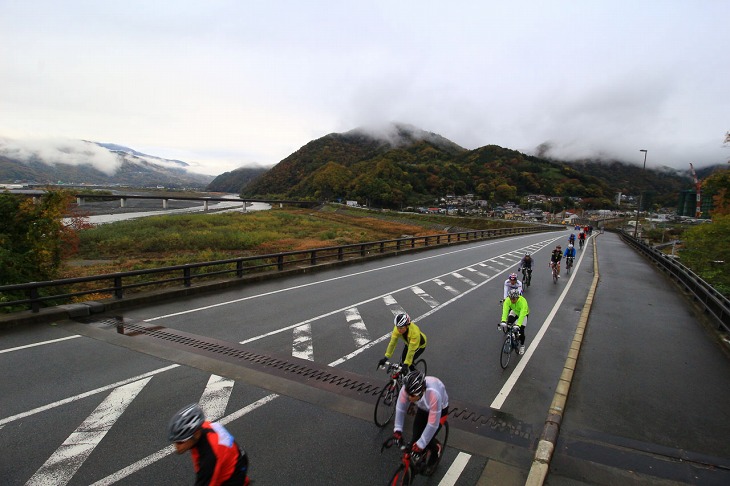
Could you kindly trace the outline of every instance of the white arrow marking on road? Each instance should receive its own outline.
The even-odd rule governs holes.
[[[212,374],[209,379],[208,383],[201,397],[199,404],[205,415],[206,419],[212,422],[217,420],[224,415],[229,400],[231,395],[234,382],[233,380]]]
[[[345,311],[346,319],[350,326],[350,329],[357,346],[362,346],[367,344],[370,340],[368,331],[360,314],[357,308],[352,308]]]
[[[121,415],[138,394],[152,378],[148,378],[116,388],[67,439],[51,456],[26,484],[26,486],[43,485],[66,485]]]
[[[304,324],[293,329],[293,345],[292,356],[312,361],[314,362],[311,324]]]

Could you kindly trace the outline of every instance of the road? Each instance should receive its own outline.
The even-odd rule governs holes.
[[[449,448],[436,475],[420,484],[524,484],[593,276],[593,242],[579,254],[574,272],[553,285],[547,266],[549,250],[567,237],[561,233],[523,236],[461,245],[296,276],[87,319],[1,332],[0,361],[6,374],[0,385],[0,445],[5,454],[0,469],[6,484],[175,484],[193,481],[190,459],[173,454],[164,434],[171,414],[188,403],[199,401],[211,419],[221,419],[249,453],[254,484],[383,484],[397,465],[397,453],[379,448],[392,431],[372,424],[374,395],[387,376],[374,368],[386,347],[394,312],[406,309],[428,336],[429,346],[424,355],[431,373],[445,382],[451,399]],[[677,471],[663,463],[662,475],[656,475],[656,451],[679,450],[693,457],[727,463],[730,452],[727,444],[730,365],[722,352],[660,275],[611,234],[597,238],[601,280],[548,484],[606,484],[627,474],[627,457],[642,467],[628,479],[666,479]],[[503,282],[527,250],[537,259],[532,286],[525,292],[531,308],[527,334],[528,351],[503,371],[498,364],[502,334],[496,330]],[[683,373],[662,347],[676,345],[678,359],[691,360]],[[652,334],[658,346],[643,348],[643,328]],[[655,453],[651,458],[634,446],[640,442]],[[727,477],[702,472],[701,480]],[[617,444],[625,463],[616,461]],[[591,478],[598,467],[601,479]]]

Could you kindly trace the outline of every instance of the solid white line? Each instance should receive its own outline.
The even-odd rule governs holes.
[[[65,337],[36,343],[10,348],[0,350],[0,354],[16,351],[43,345],[50,344],[58,342],[76,338],[81,337],[81,335],[73,335],[71,336]]]
[[[63,485],[67,484],[129,405],[149,381],[151,377],[118,388],[111,392],[107,398],[95,409],[48,459],[28,481],[25,486]]]
[[[548,329],[552,321],[571,287],[578,270],[586,252],[583,252],[577,264],[575,264],[569,280],[563,291],[553,307],[540,330],[536,335],[520,360],[496,397],[490,407],[496,409],[501,409],[508,396],[530,360],[535,350]]]
[[[443,477],[438,486],[454,486],[465,468],[471,456],[471,455],[460,451],[456,458]]]
[[[212,374],[202,395],[199,404],[204,413],[207,420],[212,421],[216,421],[224,415],[231,395],[234,384],[233,380]]]
[[[119,481],[153,463],[175,452],[175,445],[170,445],[108,476],[92,484],[91,486],[107,486]],[[225,417],[218,422],[224,425],[239,418],[280,396],[276,394],[271,394]]]
[[[14,421],[23,418],[63,405],[115,388],[167,371],[178,367],[181,365],[175,364],[161,368],[130,378],[77,395],[61,400],[18,414],[0,420],[0,426]]]

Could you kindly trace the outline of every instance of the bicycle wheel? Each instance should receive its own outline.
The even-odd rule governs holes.
[[[554,266],[553,268],[552,275],[554,284],[555,283],[557,283],[558,277],[558,273],[557,266]]]
[[[424,376],[427,375],[427,364],[425,360],[424,359],[420,359],[416,361],[415,361],[413,365],[415,368],[424,374]]]
[[[449,425],[447,420],[443,425],[442,424],[436,433],[435,438],[441,445],[441,453],[440,455],[434,464],[426,465],[423,469],[421,473],[425,476],[432,476],[443,458],[445,453],[448,441],[449,431]],[[430,460],[430,458],[426,458],[425,460]]]
[[[500,364],[502,369],[506,369],[509,363],[512,350],[512,343],[511,334],[508,333],[504,340],[501,350],[500,355]]]
[[[399,390],[391,379],[383,388],[376,403],[374,411],[374,420],[376,425],[380,427],[385,427],[393,418],[398,397]]]
[[[406,486],[412,484],[412,472],[410,468],[406,469],[404,465],[401,465],[396,471],[393,476],[388,485],[395,486]]]

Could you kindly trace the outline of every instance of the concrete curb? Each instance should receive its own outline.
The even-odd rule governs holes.
[[[576,331],[552,402],[528,477],[525,486],[542,486],[549,471],[550,463],[557,439],[574,372],[576,368],[580,349],[600,276],[599,272],[597,246],[597,238],[593,238],[594,277],[581,313]]]

